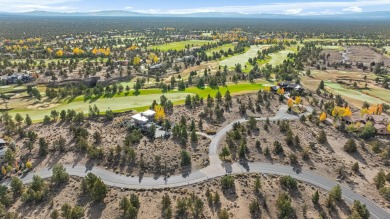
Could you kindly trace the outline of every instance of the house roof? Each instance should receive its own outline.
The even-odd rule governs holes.
[[[386,126],[381,124],[376,124],[375,123],[374,128],[378,130],[381,129],[386,129]]]
[[[140,113],[136,114],[132,116],[133,119],[138,121],[147,122],[148,120],[148,118],[144,116]]]
[[[147,116],[153,116],[157,113],[153,110],[150,110],[150,109],[146,111],[141,113],[142,115]]]
[[[6,143],[5,140],[0,138],[0,144],[5,144]]]

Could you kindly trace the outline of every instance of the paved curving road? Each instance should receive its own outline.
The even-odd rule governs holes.
[[[297,179],[319,187],[328,191],[339,183],[312,172],[304,170],[297,170],[290,166],[257,162],[249,163],[225,163],[220,160],[217,153],[217,148],[219,143],[225,134],[232,129],[233,124],[237,122],[245,122],[245,119],[239,119],[229,124],[221,129],[213,136],[209,136],[205,134],[199,134],[212,139],[209,149],[209,153],[210,165],[202,169],[194,171],[184,174],[171,176],[167,178],[163,177],[131,177],[123,175],[119,175],[103,169],[95,167],[87,167],[84,165],[64,165],[69,175],[83,177],[90,172],[100,177],[107,185],[124,188],[137,189],[153,189],[184,186],[205,181],[209,179],[222,176],[228,174],[253,173],[284,175],[289,175]],[[341,187],[344,200],[350,203],[357,200],[366,205],[373,218],[381,219],[390,218],[390,214],[387,210],[383,209],[368,199],[356,193],[350,189],[342,185]],[[31,183],[34,174],[45,178],[51,177],[52,173],[51,168],[44,168],[29,173],[21,178],[24,183]],[[271,121],[283,119],[295,120],[300,118],[286,113],[287,107],[283,105],[279,110],[274,117],[269,118]],[[1,183],[9,187],[9,180]],[[257,120],[266,120],[266,118],[257,118]],[[308,108],[308,112],[312,112],[312,108]]]

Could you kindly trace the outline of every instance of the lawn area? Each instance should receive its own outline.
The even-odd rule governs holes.
[[[26,86],[20,86],[10,85],[6,85],[4,86],[0,86],[0,93],[8,93],[20,90],[22,90],[26,89]]]
[[[166,44],[154,46],[149,46],[148,49],[156,49],[164,51],[173,50],[184,50],[186,45],[190,45],[195,47],[197,46],[201,46],[210,43],[216,43],[217,41],[198,40],[188,40],[186,41],[174,42]]]
[[[117,94],[111,97],[101,97],[89,99],[83,96],[79,96],[71,100],[67,99],[59,102],[52,102],[48,101],[44,102],[37,102],[21,99],[13,104],[9,104],[9,107],[14,109],[8,112],[14,117],[17,112],[25,116],[25,114],[29,114],[33,121],[37,122],[42,120],[45,115],[49,115],[52,110],[62,111],[61,110],[73,109],[79,112],[81,111],[88,113],[90,104],[91,106],[96,105],[102,113],[109,109],[113,110],[115,112],[122,112],[132,110],[136,110],[141,111],[147,109],[155,99],[159,103],[160,96],[164,94],[159,89],[143,89],[138,96],[133,95],[133,91],[126,95],[125,93]],[[184,104],[185,97],[189,94],[197,94],[205,98],[209,94],[214,97],[218,90],[223,94],[228,90],[233,94],[238,94],[248,92],[258,91],[262,88],[262,84],[258,83],[240,83],[238,84],[229,84],[225,87],[219,87],[218,89],[214,89],[207,87],[203,89],[199,89],[195,87],[188,88],[184,91],[170,91],[164,95],[176,105],[180,104]]]
[[[230,43],[231,44],[227,44],[220,46],[217,47],[206,51],[207,56],[212,56],[213,52],[217,52],[218,54],[222,49],[225,53],[226,50],[226,52],[230,49],[234,50],[234,45]]]
[[[257,56],[257,53],[258,51],[266,48],[270,46],[268,45],[252,45],[248,51],[242,54],[237,55],[229,57],[219,62],[219,65],[222,66],[235,67],[235,65],[239,63],[244,67],[246,63],[247,63],[249,58],[253,58]]]
[[[326,89],[335,94],[340,94],[342,97],[347,99],[351,101],[355,105],[359,107],[361,107],[364,102],[365,101],[366,101],[370,104],[376,104],[383,103],[383,101],[377,98],[364,94],[363,93],[359,91],[346,88],[341,85],[337,83],[331,82],[325,82]]]

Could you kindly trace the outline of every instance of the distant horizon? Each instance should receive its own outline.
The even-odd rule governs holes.
[[[342,0],[344,1],[328,0],[319,1],[313,0],[292,0],[294,1],[280,0],[273,1],[265,0],[244,0],[239,2],[228,0],[221,1],[217,0],[213,1],[207,1],[202,0],[195,2],[191,2],[175,0],[168,0],[163,2],[156,0],[146,0],[141,2],[133,1],[126,1],[114,0],[110,1],[98,0],[53,0],[49,1],[43,0],[0,0],[0,6],[4,11],[1,13],[27,13],[37,11],[59,13],[95,13],[109,11],[123,11],[153,15],[157,14],[170,15],[184,15],[198,13],[233,13],[246,15],[251,14],[267,14],[286,15],[305,16],[328,15],[344,15],[367,12],[377,12],[390,11],[390,1],[386,0]]]

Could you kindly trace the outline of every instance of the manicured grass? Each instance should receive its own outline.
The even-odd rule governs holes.
[[[116,112],[122,112],[143,107],[149,106],[154,100],[159,101],[161,95],[161,91],[159,94],[151,94],[135,96],[131,95],[125,96],[117,96],[113,98],[100,98],[94,101],[81,101],[78,99],[67,104],[63,103],[53,107],[45,109],[27,109],[29,108],[17,109],[11,110],[10,113],[13,117],[17,113],[24,115],[28,113],[33,121],[38,121],[42,120],[45,115],[49,115],[52,110],[62,111],[63,110],[72,109],[78,112],[82,111],[87,114],[90,106],[96,105],[102,113],[106,111],[106,110],[110,109]],[[184,100],[189,93],[168,93],[164,94],[167,98],[174,102]]]
[[[248,51],[242,54],[237,55],[229,57],[219,62],[219,65],[222,66],[235,67],[236,64],[240,63],[244,69],[245,64],[247,63],[249,58],[253,58],[257,56],[257,53],[258,51],[263,49],[269,47],[269,45],[252,45]]]
[[[331,89],[329,90],[334,92],[333,93],[339,94],[342,96],[352,99],[362,102],[366,101],[370,104],[378,104],[383,102],[383,101],[379,99],[362,93],[362,92],[344,87],[341,85],[337,83],[331,82],[325,82],[326,87]]]
[[[216,43],[217,41],[198,40],[188,40],[186,41],[174,42],[166,44],[154,46],[149,46],[148,49],[156,49],[164,51],[173,50],[184,50],[186,45],[190,45],[191,48],[193,44],[194,48],[195,47],[204,45],[210,43]]]
[[[283,51],[278,51],[280,52],[270,54],[271,58],[271,60],[267,63],[273,66],[275,66],[279,65],[283,63],[283,61],[287,59],[287,55],[290,53],[294,53],[294,51],[292,50],[281,50]]]
[[[217,47],[206,51],[207,56],[212,56],[213,52],[219,53],[221,50],[225,52],[227,52],[229,49],[234,50],[234,45],[230,43],[231,44],[227,44],[220,46]]]
[[[42,102],[50,107],[42,109],[35,109],[20,105],[21,106],[8,112],[14,117],[16,113],[20,113],[22,115],[29,114],[33,121],[37,122],[42,120],[45,115],[49,115],[52,110],[62,111],[61,110],[73,109],[79,112],[82,111],[88,114],[89,106],[96,105],[103,114],[108,108],[116,112],[122,112],[132,110],[142,111],[148,108],[155,99],[158,103],[160,98],[163,93],[158,89],[145,89],[140,91],[140,95],[136,96],[133,95],[133,91],[126,95],[125,93],[117,94],[109,98],[103,96],[91,99],[87,99],[83,96],[79,96],[71,100],[64,100],[57,102]],[[240,83],[238,84],[229,84],[225,87],[220,87],[217,89],[213,89],[209,87],[202,89],[194,87],[187,88],[185,91],[180,91],[174,90],[163,94],[174,103],[174,105],[184,104],[185,97],[190,94],[197,94],[205,99],[209,94],[214,97],[219,89],[223,96],[228,89],[232,95],[241,93],[258,91],[263,87],[262,84],[256,83]]]
[[[333,46],[327,45],[329,46],[323,46],[320,45],[316,47],[320,47],[324,50],[331,50],[344,51],[345,49],[344,47],[340,46]]]
[[[11,85],[7,85],[5,86],[0,86],[0,93],[7,93],[14,92],[19,90],[23,90],[26,89],[26,86],[19,86]]]

